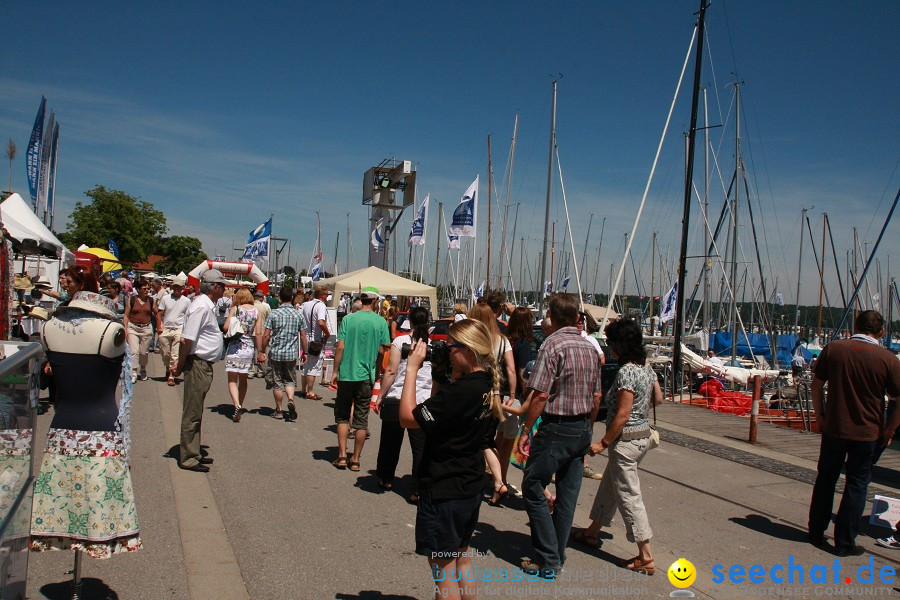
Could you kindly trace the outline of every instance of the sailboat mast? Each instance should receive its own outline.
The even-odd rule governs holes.
[[[340,234],[339,230],[336,234],[335,250],[334,255],[335,264],[334,262],[334,273],[336,276],[338,269],[338,256],[339,240]]]
[[[817,341],[819,339],[820,335],[823,313],[822,297],[824,290],[824,275],[826,247],[826,224],[827,214],[823,213],[822,244],[822,259],[820,265],[820,285],[818,305],[818,316],[816,334]]]
[[[506,189],[506,201],[503,219],[501,242],[501,269],[500,288],[504,287],[502,283],[504,261],[508,255],[512,256],[512,252],[507,252],[506,246],[508,214],[510,203],[512,178],[515,160],[515,153],[517,137],[518,117],[518,112],[515,116],[514,127],[510,153],[510,161]],[[509,257],[509,274],[511,279],[512,273],[512,259]],[[514,247],[515,243],[515,226],[512,238],[512,246]],[[519,286],[523,285],[520,279]]]
[[[436,236],[437,241],[434,285],[439,288],[439,283],[438,278],[440,258],[441,239],[443,234],[443,203],[439,202],[438,216],[439,220]]]
[[[590,233],[592,221],[594,215],[595,214],[591,213],[589,219],[585,244],[583,250],[582,261],[579,270],[579,280],[584,279],[584,267],[586,260],[586,255],[590,238]]]
[[[697,45],[692,101],[691,118],[689,126],[689,144],[687,173],[685,184],[681,247],[680,247],[676,312],[675,319],[675,336],[673,350],[673,374],[681,375],[681,350],[682,330],[684,319],[683,313],[684,291],[684,285],[686,273],[686,262],[690,213],[696,127],[698,109],[704,35],[705,27],[705,13],[707,5],[707,0],[701,0],[698,18]],[[673,387],[676,379],[673,378]]]
[[[798,265],[797,284],[796,305],[794,329],[797,330],[799,322],[799,307],[800,305],[799,298],[801,279],[803,245],[804,225],[806,221],[806,215],[807,209],[802,207],[801,220],[801,230]]]
[[[732,213],[733,220],[731,285],[735,287],[737,280],[738,220],[739,201],[742,177],[740,151],[740,82],[736,80],[735,85],[736,104],[735,109],[735,176],[734,197]],[[732,310],[730,327],[731,331],[731,365],[736,364],[737,350],[737,334],[738,312],[736,293],[736,289],[733,288],[732,297]]]
[[[704,86],[703,91],[704,115],[704,207],[704,221],[703,225],[704,239],[703,298],[703,322],[702,329],[708,330],[709,326],[709,293],[710,289],[709,278],[710,265],[709,250],[709,128],[707,94],[707,90]],[[651,309],[652,307],[652,292],[651,294]]]
[[[652,240],[651,275],[651,281],[649,301],[649,309],[648,313],[649,317],[650,335],[655,333],[653,326],[653,309],[655,288],[656,256],[657,232],[653,231]]]
[[[350,214],[351,213],[347,212],[347,236],[346,251],[345,274],[350,272],[350,219]]]
[[[546,195],[545,218],[542,245],[540,275],[539,285],[541,290],[539,294],[539,302],[538,306],[540,315],[544,316],[544,291],[547,259],[546,255],[547,247],[547,240],[550,218],[550,205],[552,190],[553,157],[554,153],[556,132],[557,87],[557,80],[552,81],[552,97],[550,143],[548,162],[547,193]]]
[[[491,141],[491,135],[488,133],[487,140],[488,164],[488,192],[487,196],[488,212],[487,245],[486,276],[486,291],[491,289],[491,259],[492,215],[492,191],[493,183],[492,179],[493,171],[492,164]]]

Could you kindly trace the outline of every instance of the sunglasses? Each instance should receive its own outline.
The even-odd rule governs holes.
[[[448,348],[451,349],[458,349],[463,348],[466,346],[464,344],[458,343],[450,343],[452,344],[448,344]]]

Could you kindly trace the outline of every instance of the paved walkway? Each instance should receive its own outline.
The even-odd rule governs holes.
[[[85,598],[192,599],[305,599],[406,600],[431,598],[432,589],[424,559],[412,553],[416,509],[402,501],[408,491],[409,451],[402,451],[394,493],[382,493],[373,472],[381,426],[376,416],[371,418],[372,438],[363,452],[362,473],[335,470],[328,462],[336,455],[330,390],[317,387],[325,402],[298,401],[299,421],[293,424],[269,418],[273,402],[261,379],[251,380],[246,406],[250,409],[240,424],[233,424],[222,364],[217,365],[204,416],[203,441],[215,462],[209,475],[180,471],[175,464],[182,388],[166,386],[158,356],[151,356],[150,372],[154,380],[135,385],[133,471],[144,550],[105,561],[84,560]],[[707,575],[713,564],[785,561],[788,555],[806,564],[831,564],[835,557],[802,542],[811,487],[805,477],[814,465],[802,442],[817,446],[814,436],[762,426],[757,447],[743,442],[745,421],[699,408],[667,404],[660,407],[657,416],[664,443],[641,464],[641,483],[654,532],[653,547],[660,570],[685,555],[707,574],[692,587],[699,598],[724,598]],[[566,583],[564,588],[525,582],[481,582],[479,597],[611,597],[634,596],[667,597],[672,588],[664,574],[634,579],[614,561],[634,555],[634,545],[627,542],[619,519],[598,551],[570,544],[566,572],[594,583]],[[511,571],[531,550],[522,500],[510,498],[502,507],[482,506],[473,546],[479,567]],[[31,555],[28,598],[66,599],[72,554],[54,552]],[[873,546],[872,539],[885,531],[866,527],[859,541],[872,553],[876,566],[896,563],[898,554]],[[575,525],[586,526],[598,482],[584,479],[576,512]],[[605,455],[588,459],[595,470],[604,470]],[[41,415],[38,435],[44,435],[52,414]],[[870,557],[840,560],[855,569]],[[518,486],[522,472],[511,468],[509,479]],[[843,593],[841,597],[867,597],[864,593]]]

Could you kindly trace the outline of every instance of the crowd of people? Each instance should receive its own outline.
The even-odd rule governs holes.
[[[412,455],[412,485],[404,497],[417,507],[415,551],[426,558],[436,584],[436,597],[473,597],[464,585],[473,566],[469,547],[484,499],[493,507],[512,495],[523,497],[531,534],[532,556],[520,565],[524,573],[553,580],[564,567],[569,540],[595,549],[602,531],[621,513],[628,540],[636,545],[637,554],[621,563],[624,568],[648,575],[655,574],[651,527],[637,467],[660,439],[648,420],[652,407],[663,399],[656,373],[648,365],[640,324],[626,317],[611,322],[604,331],[607,350],[619,365],[613,383],[604,395],[601,372],[607,359],[574,295],[554,294],[539,325],[547,337],[534,352],[535,318],[530,308],[513,306],[498,292],[470,305],[457,303],[445,343],[430,340],[431,313],[420,305],[401,312],[397,301],[370,287],[340,301],[338,330],[333,331],[326,306],[331,292],[322,285],[301,293],[283,287],[276,296],[247,288],[231,289],[219,270],[203,272],[197,290],[187,289],[183,280],[96,280],[91,272],[75,268],[61,272],[57,307],[81,291],[104,293],[122,320],[133,360],[132,383],[147,379],[146,367],[151,347],[159,348],[169,386],[184,382],[179,467],[207,473],[214,460],[200,451],[203,404],[213,380],[213,364],[223,359],[235,424],[246,410],[248,378],[263,376],[273,393],[274,417],[288,422],[297,420],[297,397],[321,401],[314,384],[322,376],[328,339],[334,336],[332,388],[337,392],[333,410],[338,442],[334,468],[360,472],[369,431],[370,405],[381,420],[375,471],[381,489],[393,490],[404,437],[408,437]],[[882,316],[866,310],[855,321],[856,336],[827,345],[817,362],[812,388],[816,420],[823,434],[818,476],[810,508],[809,542],[821,547],[830,520],[834,488],[843,466],[848,480],[835,525],[835,550],[840,556],[862,553],[855,541],[873,464],[900,424],[900,410],[886,417],[884,398],[900,396],[900,363],[889,351],[875,347],[885,328]],[[573,529],[576,504],[584,479],[601,480],[585,527]],[[588,468],[585,457],[602,453],[609,455],[602,475]],[[521,491],[508,481],[510,463],[523,469]],[[594,425],[605,407],[605,432],[596,436]],[[900,535],[883,541],[887,547],[900,547]],[[822,397],[826,382],[829,389],[827,406]],[[441,576],[450,570],[461,574],[457,578]]]

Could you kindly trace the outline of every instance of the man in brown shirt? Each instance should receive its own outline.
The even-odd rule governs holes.
[[[815,484],[810,507],[808,540],[816,546],[824,545],[824,533],[831,519],[835,487],[842,468],[846,465],[846,483],[834,527],[835,552],[839,556],[861,555],[865,550],[855,544],[866,500],[867,487],[871,477],[873,461],[878,447],[890,442],[890,438],[900,423],[900,411],[895,411],[889,423],[885,423],[886,396],[900,397],[900,361],[890,352],[880,346],[878,340],[884,333],[884,319],[877,311],[864,311],[857,316],[854,334],[850,339],[831,342],[822,351],[816,363],[811,391],[817,424],[822,437]],[[827,401],[823,403],[823,388],[828,384]]]

